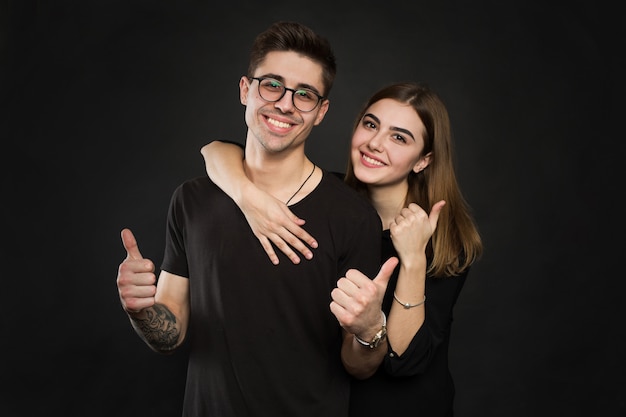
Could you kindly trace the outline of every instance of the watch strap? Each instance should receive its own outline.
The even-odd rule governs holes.
[[[387,331],[386,330],[386,317],[385,313],[381,311],[383,318],[383,323],[382,327],[374,336],[372,340],[368,342],[360,338],[355,334],[354,335],[355,339],[362,345],[371,349],[377,348],[381,342],[385,340]]]

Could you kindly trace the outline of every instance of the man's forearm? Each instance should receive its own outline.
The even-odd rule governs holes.
[[[344,339],[341,353],[343,366],[349,374],[358,379],[365,379],[373,375],[383,361],[387,348],[387,341],[385,340],[377,347],[373,349],[363,346],[354,339],[354,335],[344,332]]]
[[[179,341],[181,338],[181,331],[175,315],[164,305],[158,303],[150,307],[145,309],[141,312],[133,315],[129,315],[132,324],[135,330],[139,335],[151,348],[157,352],[167,354],[171,353],[180,345]]]

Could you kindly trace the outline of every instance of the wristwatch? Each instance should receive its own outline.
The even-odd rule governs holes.
[[[368,342],[360,338],[355,334],[354,336],[357,341],[362,345],[371,349],[377,348],[386,338],[387,333],[386,324],[386,315],[381,311],[383,318],[383,323],[382,327],[374,336],[372,340]]]

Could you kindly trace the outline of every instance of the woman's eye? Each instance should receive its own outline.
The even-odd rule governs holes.
[[[395,134],[394,139],[403,143],[406,143],[406,139],[401,135],[396,135]]]

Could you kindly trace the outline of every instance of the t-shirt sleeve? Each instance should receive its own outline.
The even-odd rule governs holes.
[[[184,213],[183,184],[174,191],[171,198],[168,212],[166,226],[166,238],[163,261],[161,265],[161,269],[176,275],[188,278],[189,274],[184,237],[183,211]]]

